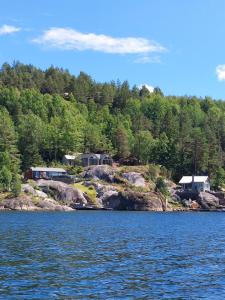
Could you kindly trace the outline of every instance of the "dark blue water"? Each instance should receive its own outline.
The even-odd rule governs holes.
[[[7,299],[225,299],[225,213],[161,213],[139,212],[84,212],[62,213],[26,213],[2,212],[0,216],[0,299]]]

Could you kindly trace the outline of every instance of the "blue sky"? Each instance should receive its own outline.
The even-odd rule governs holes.
[[[6,1],[0,0],[1,7],[0,14],[0,63],[18,60],[24,63],[30,63],[44,69],[51,65],[66,68],[76,76],[81,70],[89,74],[97,81],[128,80],[131,84],[155,86],[159,86],[166,95],[184,95],[209,96],[219,99],[225,99],[225,0],[190,0],[186,1],[174,0],[66,0],[45,0],[34,1],[26,0],[14,1],[10,0]]]

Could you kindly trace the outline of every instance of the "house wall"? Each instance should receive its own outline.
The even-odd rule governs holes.
[[[206,183],[193,183],[192,186],[192,190],[201,191],[208,191],[210,190],[210,186],[209,182],[204,182]]]
[[[193,182],[195,183],[186,184],[182,184],[183,191],[184,190],[190,190],[198,192],[201,191],[210,191],[210,183],[208,182],[203,183]]]
[[[75,160],[71,159],[66,159],[64,156],[62,160],[63,164],[71,166],[74,166],[75,164]]]
[[[32,179],[50,178],[59,176],[64,175],[65,175],[65,172],[50,172],[46,171],[48,172],[33,171],[32,174]]]

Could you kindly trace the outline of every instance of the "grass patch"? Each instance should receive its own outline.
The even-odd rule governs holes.
[[[10,192],[0,192],[0,202],[4,200],[5,199],[6,199],[10,196]]]
[[[80,182],[78,183],[73,184],[73,188],[74,187],[80,190],[89,197],[92,203],[93,204],[97,205],[97,194],[95,189],[92,185],[88,187],[83,185]]]
[[[38,206],[40,202],[40,199],[39,198],[34,196],[33,198],[32,196],[32,201],[35,206]]]

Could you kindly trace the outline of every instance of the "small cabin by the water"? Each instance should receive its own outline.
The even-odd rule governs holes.
[[[198,192],[203,191],[210,191],[210,184],[209,177],[207,176],[183,176],[179,182],[180,185],[181,183],[183,191],[184,190],[189,190]]]
[[[64,175],[66,175],[67,172],[63,169],[61,168],[57,168],[39,167],[31,167],[25,174],[25,178],[28,179],[52,179],[52,178]]]

